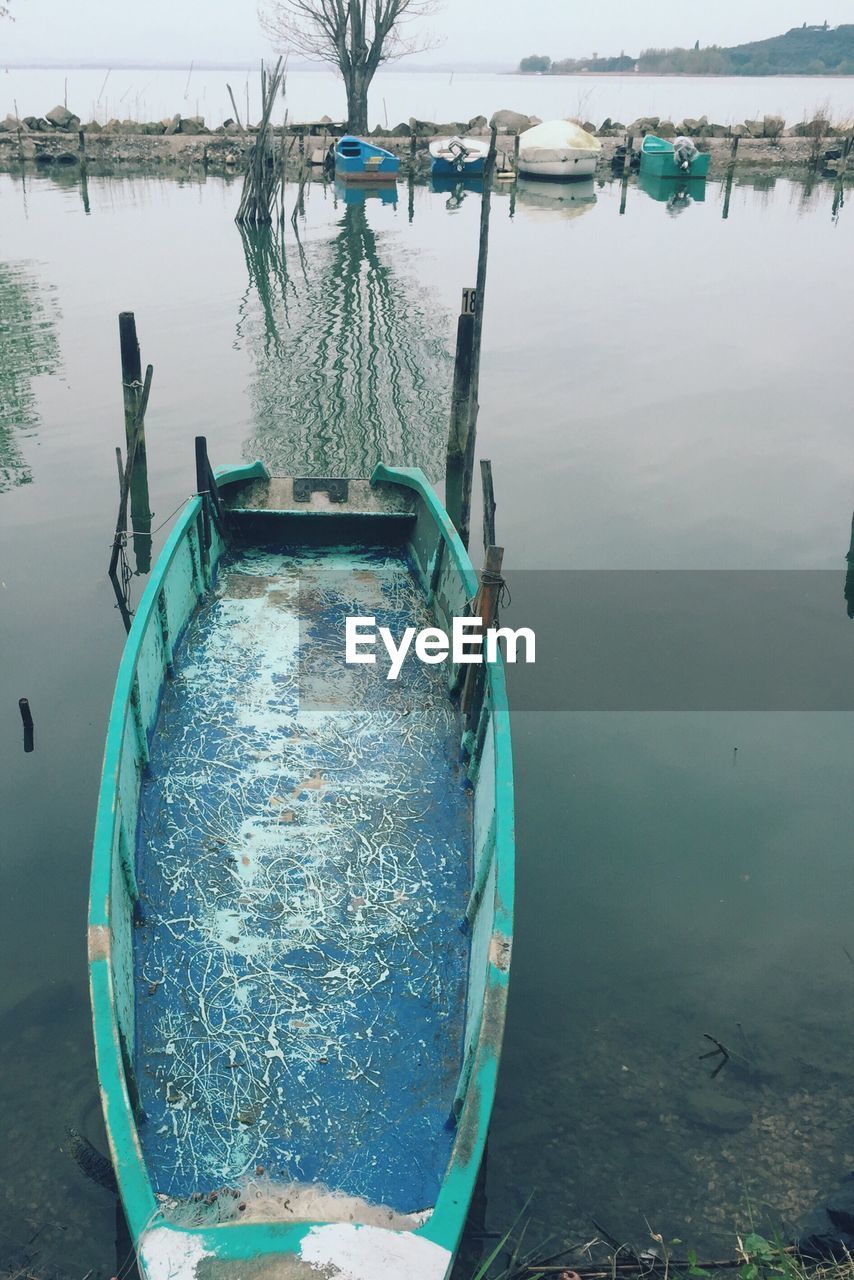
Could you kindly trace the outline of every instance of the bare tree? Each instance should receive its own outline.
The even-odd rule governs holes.
[[[365,133],[368,128],[367,103],[369,86],[381,63],[427,47],[430,43],[407,32],[408,23],[436,11],[438,0],[271,0],[261,14],[262,27],[276,46],[336,66],[344,80],[347,97],[348,127],[354,133]]]

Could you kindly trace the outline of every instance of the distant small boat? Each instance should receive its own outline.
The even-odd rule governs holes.
[[[708,174],[710,162],[710,154],[697,151],[692,145],[693,155],[688,155],[680,162],[677,156],[674,143],[651,134],[646,134],[643,140],[641,150],[640,173],[650,177],[703,178]]]
[[[593,177],[601,150],[601,142],[579,126],[567,120],[554,120],[537,125],[521,134],[518,164],[519,173],[531,177],[566,180]]]
[[[432,174],[437,175],[482,176],[488,151],[488,144],[481,139],[455,136],[436,139],[430,143],[429,149],[432,159]]]
[[[394,181],[400,167],[400,159],[387,150],[351,135],[345,135],[339,140],[335,149],[335,175],[345,181]]]

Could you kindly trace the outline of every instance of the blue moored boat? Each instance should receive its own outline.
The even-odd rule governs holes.
[[[479,584],[464,546],[424,475],[417,469],[377,466],[370,480],[272,478],[260,462],[210,473],[204,452],[197,487],[163,548],[135,616],[118,674],[108,731],[94,845],[88,943],[97,1066],[106,1127],[120,1193],[145,1280],[446,1280],[452,1267],[483,1154],[496,1083],[510,967],[514,841],[510,727],[502,664],[489,664],[464,722],[455,696],[471,667],[406,662],[395,681],[379,655],[375,665],[344,665],[345,619],[371,613],[399,637],[406,625],[451,628],[451,618],[469,613]]]
[[[640,173],[652,177],[704,178],[708,174],[710,163],[710,153],[698,151],[688,139],[681,140],[686,144],[683,157],[678,156],[673,142],[648,133],[644,137],[641,149]]]
[[[400,159],[388,151],[353,135],[345,135],[338,141],[335,151],[335,176],[346,181],[394,181],[400,167]]]

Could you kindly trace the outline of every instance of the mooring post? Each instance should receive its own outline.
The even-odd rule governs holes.
[[[496,616],[502,583],[501,571],[503,562],[504,548],[490,544],[486,549],[485,564],[480,577],[480,584],[473,608],[473,616],[480,619],[480,631],[482,635],[493,625]],[[483,667],[483,663],[468,665],[461,700],[461,711],[464,717],[469,715],[474,705],[476,690]]]
[[[82,128],[78,130],[78,149],[81,154],[85,153],[85,132]]]
[[[409,149],[410,167],[414,166],[416,153],[417,137],[417,129],[415,125],[411,125],[410,130],[410,151]]]
[[[462,514],[463,470],[467,439],[472,372],[474,332],[474,316],[476,301],[474,288],[465,288],[462,293],[461,311],[458,320],[450,421],[446,465],[446,481],[445,506],[454,524],[459,530]]]
[[[630,174],[634,141],[633,135],[626,134],[626,143],[623,167],[623,175]]]
[[[34,728],[32,715],[28,700],[27,698],[23,697],[19,699],[19,708],[23,724],[24,732],[24,749],[25,753],[29,753],[33,751],[34,747]]]
[[[731,145],[730,158],[731,163],[735,162],[739,147],[740,139],[740,135],[735,134],[732,139]]]
[[[518,178],[519,155],[520,151],[520,134],[517,132],[514,139],[514,172]]]
[[[481,459],[480,464],[483,505],[483,544],[485,554],[489,547],[495,543],[495,517],[496,505],[494,494],[491,460]]]
[[[205,550],[211,546],[210,516],[210,482],[209,478],[210,468],[208,458],[206,437],[198,435],[195,439],[196,482],[196,490],[201,498]]]
[[[127,527],[127,505],[138,447],[142,437],[142,425],[147,407],[153,374],[153,366],[147,367],[136,417],[130,428],[131,440],[127,450],[126,463],[122,478],[119,507],[108,575],[112,576],[115,572],[122,543],[122,537]]]
[[[141,359],[134,312],[121,312],[119,316],[119,328],[122,374],[127,452],[129,457],[133,442],[133,437],[142,385]]]

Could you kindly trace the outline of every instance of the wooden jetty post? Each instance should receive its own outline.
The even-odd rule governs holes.
[[[517,130],[514,140],[514,172],[518,178],[519,166],[520,140],[520,134]]]
[[[631,168],[632,156],[634,141],[633,135],[627,134],[625,152],[623,160],[623,175],[629,175]]]
[[[24,732],[24,749],[25,753],[31,753],[34,749],[34,727],[32,715],[29,703],[26,697],[19,698],[19,708],[23,724]]]
[[[730,156],[730,163],[734,163],[736,159],[739,147],[740,139],[740,135],[736,134],[732,137]]]
[[[142,425],[147,407],[153,373],[153,368],[150,364],[147,368],[137,411],[137,415],[131,430],[132,439],[128,449],[120,493],[120,501],[108,574],[112,579],[115,575],[124,533],[127,527],[127,504],[139,441],[142,437]]]
[[[151,540],[150,536],[152,517],[149,497],[145,432],[145,408],[140,415],[143,394],[147,405],[148,396],[141,377],[141,357],[134,312],[124,312],[119,314],[119,326],[125,418],[126,450],[131,518],[134,534],[134,549],[137,573],[144,574],[149,572],[151,564]],[[127,514],[121,510],[122,499],[120,482],[120,517]],[[124,523],[121,533],[127,529]]]
[[[495,517],[496,505],[494,494],[491,460],[481,459],[480,464],[483,506],[483,540],[484,552],[495,543]]]
[[[126,447],[129,455],[132,446],[140,395],[142,387],[141,358],[134,313],[130,311],[119,313],[119,329],[126,438]]]
[[[417,127],[413,124],[410,128],[410,149],[409,154],[410,162],[410,166],[414,168],[416,154],[417,138]]]

